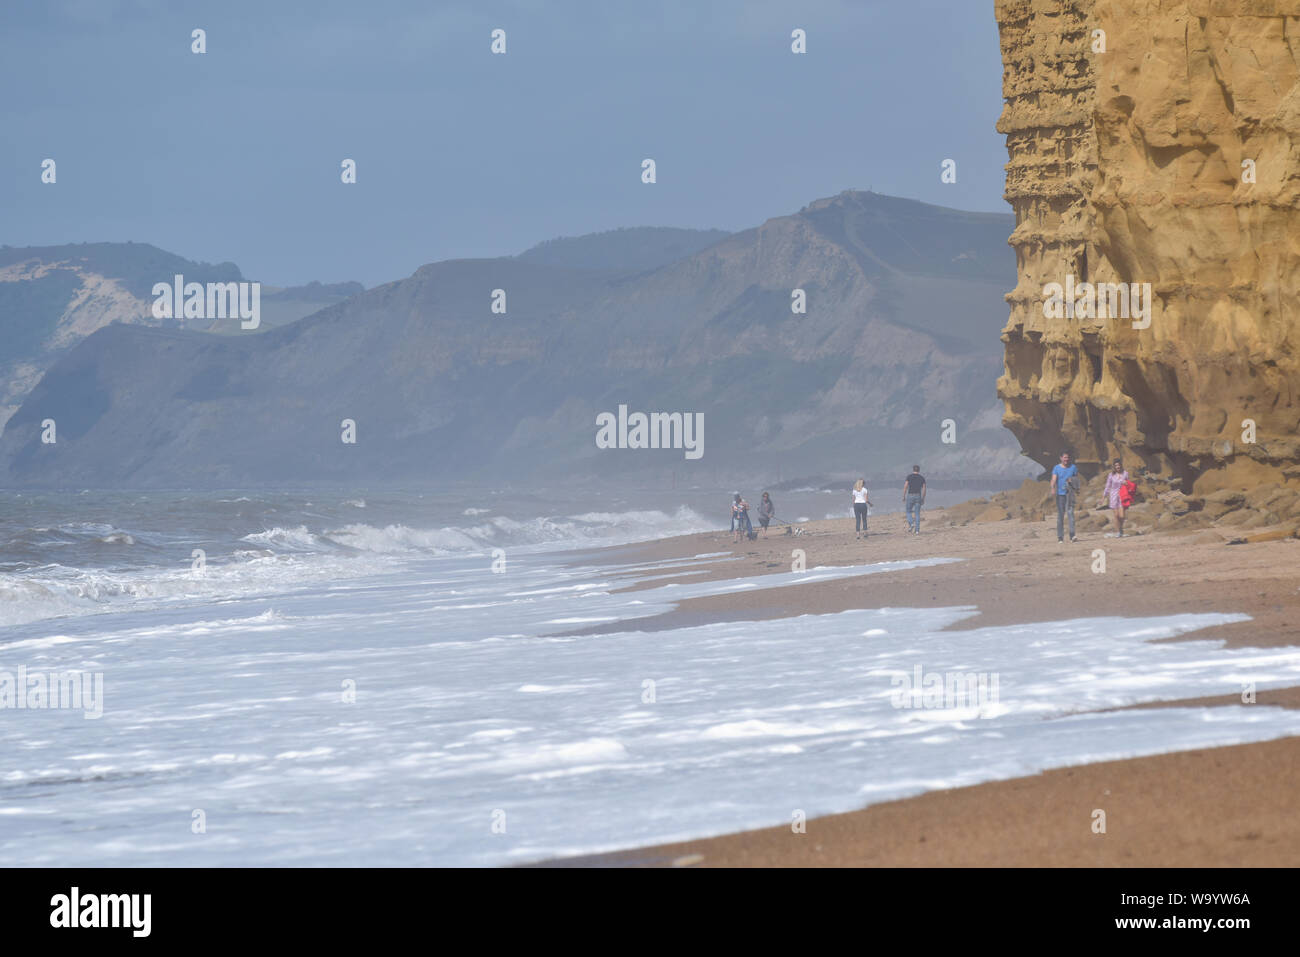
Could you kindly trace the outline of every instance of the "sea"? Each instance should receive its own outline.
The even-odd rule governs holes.
[[[15,866],[496,866],[534,862],[782,824],[812,834],[817,816],[929,791],[1030,774],[1049,768],[1300,734],[1300,713],[1270,706],[1117,710],[1127,705],[1294,685],[1300,680],[1300,656],[1285,649],[1227,648],[1218,640],[1156,641],[1247,618],[1239,614],[1103,617],[953,631],[976,607],[864,607],[840,613],[646,630],[638,624],[692,597],[763,591],[950,562],[939,533],[926,559],[779,570],[760,576],[721,546],[653,562],[617,545],[727,527],[730,489],[555,488],[0,493],[0,856]],[[847,491],[804,487],[774,493],[779,518],[799,523],[849,514]],[[717,561],[737,561],[734,579],[691,580]],[[932,494],[933,504],[973,497],[966,490]]]

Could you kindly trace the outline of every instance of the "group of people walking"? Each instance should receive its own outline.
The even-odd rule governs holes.
[[[1060,457],[1060,463],[1053,467],[1051,478],[1051,490],[1054,494],[1057,508],[1057,525],[1058,543],[1063,543],[1068,518],[1069,541],[1078,542],[1075,530],[1075,508],[1077,496],[1082,486],[1077,466],[1073,463],[1071,453],[1063,452]],[[1123,467],[1121,459],[1115,458],[1112,463],[1103,491],[1104,500],[1102,504],[1111,510],[1114,530],[1105,537],[1123,537],[1127,509],[1133,504],[1136,493],[1136,485]]]
[[[749,515],[750,506],[737,491],[733,496],[731,511],[731,529],[734,534],[734,541],[740,541],[743,534],[752,539],[756,537]],[[775,517],[775,507],[769,493],[764,490],[759,504],[758,515],[763,537],[765,537],[770,523]]]
[[[920,534],[921,508],[924,503],[927,489],[925,479],[918,464],[905,479],[902,488],[909,533]],[[855,522],[856,537],[861,540],[867,537],[870,508],[869,492],[864,479],[859,477],[851,491],[851,499]],[[731,506],[731,530],[737,543],[743,535],[752,539],[758,537],[753,528],[749,515],[750,504],[736,491]],[[769,492],[764,491],[758,507],[758,517],[762,535],[766,537],[769,525],[775,518],[775,508]]]
[[[1052,469],[1050,487],[1056,501],[1058,543],[1064,543],[1068,525],[1069,541],[1077,542],[1075,519],[1076,499],[1082,487],[1080,473],[1069,452],[1062,452],[1059,464]],[[1135,500],[1136,486],[1118,458],[1113,460],[1103,491],[1104,499],[1100,506],[1111,509],[1113,529],[1106,537],[1123,537],[1127,510]],[[926,481],[917,464],[905,478],[901,488],[909,534],[920,534],[921,514],[927,491]],[[851,503],[855,521],[855,535],[859,540],[867,537],[871,502],[864,478],[858,478],[851,490]],[[736,491],[731,507],[731,529],[738,543],[743,535],[752,539],[757,537],[749,516],[750,504]],[[761,533],[765,538],[770,524],[775,518],[775,507],[769,493],[764,490],[757,510]]]
[[[914,465],[911,473],[905,477],[902,489],[903,499],[909,534],[920,534],[921,508],[924,503],[927,487],[919,465]],[[859,478],[851,491],[852,504],[855,520],[855,532],[858,539],[866,538],[868,533],[868,517],[870,513],[869,491],[866,487],[865,479]]]

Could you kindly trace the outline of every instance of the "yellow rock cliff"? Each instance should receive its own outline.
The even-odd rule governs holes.
[[[1111,456],[1199,493],[1258,483],[1300,484],[1300,356],[1300,8],[1300,0],[997,0],[1006,103],[997,128],[1007,137],[1006,198],[1014,208],[1018,283],[1007,296],[1011,313],[1003,334],[1006,367],[997,389],[1005,404],[1004,423],[1019,439],[1026,454],[1047,467],[1068,447],[1089,475]]]

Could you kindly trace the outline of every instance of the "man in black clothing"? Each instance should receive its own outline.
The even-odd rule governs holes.
[[[912,473],[905,478],[903,493],[905,507],[909,530],[912,534],[919,534],[921,506],[924,502],[926,491],[926,483],[924,478],[920,473],[920,465],[914,465]]]

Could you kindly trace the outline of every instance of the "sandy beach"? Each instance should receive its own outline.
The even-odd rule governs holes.
[[[1132,617],[1190,612],[1245,613],[1252,620],[1206,628],[1173,640],[1221,640],[1231,647],[1300,647],[1300,576],[1296,575],[1300,541],[1287,536],[1234,545],[1189,533],[1152,532],[1116,539],[1081,529],[1078,543],[1057,544],[1054,520],[950,523],[952,516],[939,509],[927,510],[922,535],[909,535],[902,513],[873,516],[867,540],[855,540],[851,519],[804,522],[800,536],[775,526],[766,538],[734,544],[726,530],[666,539],[589,554],[585,559],[606,562],[665,561],[726,552],[680,582],[789,572],[800,551],[807,568],[942,556],[963,560],[951,564],[682,601],[674,611],[642,620],[637,629],[650,631],[723,621],[767,620],[861,608],[963,606],[979,609],[953,629],[1088,617]],[[1292,737],[1262,743],[1180,752],[1052,770],[1036,775],[941,791],[811,820],[801,835],[787,826],[551,863],[574,866],[1293,866],[1300,860],[1300,825],[1294,814],[1295,795],[1300,792],[1300,739]],[[1136,706],[1250,707],[1238,692],[1220,696]],[[1300,688],[1259,691],[1256,704],[1300,708]],[[1090,814],[1099,807],[1109,815],[1107,834],[1093,834]]]

